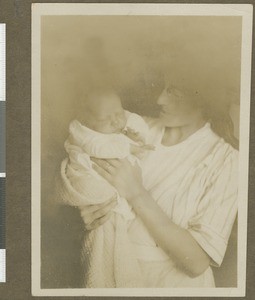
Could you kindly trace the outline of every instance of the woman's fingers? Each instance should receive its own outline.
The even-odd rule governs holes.
[[[85,224],[86,231],[87,230],[93,230],[97,228],[101,225],[103,224],[112,216],[113,212],[111,211],[109,212],[105,215],[99,219],[94,220],[91,224]]]
[[[111,165],[113,167],[117,168],[121,166],[121,160],[119,159],[105,159],[91,158],[91,160],[101,167],[107,170],[108,166]]]
[[[98,210],[103,208],[113,202],[113,203],[117,203],[117,200],[115,195],[114,197],[113,197],[108,200],[104,202],[99,204],[95,204],[84,206],[84,209],[81,210],[81,213],[85,215],[88,214],[92,213]]]
[[[95,164],[92,165],[92,166],[95,171],[109,182],[111,182],[112,177],[111,176],[110,172],[112,171],[109,169],[113,167],[109,165],[109,167],[107,167],[108,170],[106,171],[106,165],[105,168],[101,166],[99,166]]]
[[[92,165],[92,166],[98,173],[104,177],[105,177],[104,175],[108,176],[107,175],[106,172],[107,173],[111,174],[113,173],[115,169],[113,165],[110,164],[107,160],[103,159],[91,158],[92,161],[96,163]],[[101,169],[102,174],[100,173],[100,169],[97,168],[100,167]],[[106,173],[105,173],[102,171],[103,169]]]
[[[91,157],[91,161],[92,161],[98,165],[99,166],[103,168],[107,166],[108,163],[107,162],[105,159],[100,159],[93,157]]]
[[[94,219],[99,219],[103,217],[104,216],[116,206],[116,202],[113,202],[108,205],[100,209],[95,212],[94,213]]]
[[[91,224],[98,219],[102,218],[103,217],[107,214],[116,206],[117,202],[117,200],[115,196],[114,198],[112,198],[106,202],[102,203],[104,204],[96,205],[91,205],[91,207],[86,207],[85,209],[81,210],[81,217],[83,218],[86,228],[86,226]],[[93,206],[93,210],[92,212],[91,208]],[[90,208],[90,211],[87,210]]]
[[[121,160],[117,159],[107,159],[107,162],[112,166],[116,168],[120,167],[121,165]]]

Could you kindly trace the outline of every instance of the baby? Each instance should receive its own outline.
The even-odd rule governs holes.
[[[119,159],[126,158],[133,164],[139,160],[146,150],[154,149],[151,145],[146,145],[149,129],[144,120],[136,114],[123,110],[119,96],[114,91],[106,89],[90,92],[83,104],[78,119],[71,122],[69,128],[69,136],[65,143],[65,147],[68,157],[61,164],[61,175],[69,192],[62,192],[61,197],[64,203],[79,208],[83,217],[87,205],[102,203],[114,197],[117,197],[117,204],[113,211],[115,212],[109,221],[96,229],[88,232],[85,236],[82,252],[82,258],[84,269],[84,286],[93,288],[116,287],[138,287],[142,284],[134,280],[134,273],[138,274],[140,266],[132,254],[132,244],[129,240],[127,231],[130,221],[136,216],[125,199],[120,196],[115,188],[93,170],[90,157],[105,159]]]
[[[70,123],[69,130],[69,136],[65,143],[65,148],[69,156],[69,162],[66,169],[66,174],[71,184],[84,198],[84,202],[77,206],[102,203],[117,195],[118,204],[114,211],[122,214],[127,220],[133,218],[131,211],[125,199],[121,198],[113,187],[93,170],[90,157],[106,159],[117,158],[128,158],[131,163],[138,161],[137,157],[140,157],[146,149],[150,149],[150,146],[145,144],[148,133],[148,127],[144,120],[138,115],[123,110],[120,99],[114,91],[108,90],[100,90],[91,92],[84,103],[79,120],[75,120]]]

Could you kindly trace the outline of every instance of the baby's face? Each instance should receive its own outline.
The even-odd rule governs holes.
[[[86,126],[98,132],[105,133],[120,133],[124,128],[126,124],[126,118],[121,103],[120,99],[117,95],[113,93],[102,95],[98,95],[90,96],[86,110]]]

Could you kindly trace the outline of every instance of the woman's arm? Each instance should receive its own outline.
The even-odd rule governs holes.
[[[140,194],[128,200],[137,214],[139,215],[145,225],[157,244],[175,261],[177,266],[182,269],[191,277],[195,277],[201,275],[208,267],[210,262],[210,258],[198,244],[189,232],[172,222],[168,217],[161,209],[147,191],[143,189]]]
[[[189,232],[172,222],[142,185],[142,180],[141,171],[138,166],[134,167],[126,160],[103,160],[93,159],[98,164],[94,166],[95,170],[113,185],[123,197],[125,197],[139,216],[158,245],[175,261],[177,266],[184,270],[189,276],[194,277],[198,276],[204,272],[208,267],[210,262],[210,258],[198,244]]]

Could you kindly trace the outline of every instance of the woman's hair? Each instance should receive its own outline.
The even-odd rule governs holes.
[[[203,96],[198,100],[197,104],[202,108],[202,112],[203,116],[211,125],[213,131],[236,149],[240,148],[239,147],[239,143],[238,139],[234,136],[234,124],[232,119],[230,115],[230,111],[231,105],[233,101],[231,95],[223,88],[216,90],[212,89],[206,90]]]
[[[233,146],[236,149],[240,148],[239,147],[239,142],[237,138],[235,137],[234,132],[234,125],[231,117],[229,112],[230,108],[230,105],[228,105],[228,109],[220,110],[215,110],[212,105],[206,105],[208,106],[203,109],[203,114],[206,119],[210,122],[212,130],[218,135],[223,138],[226,142]]]

